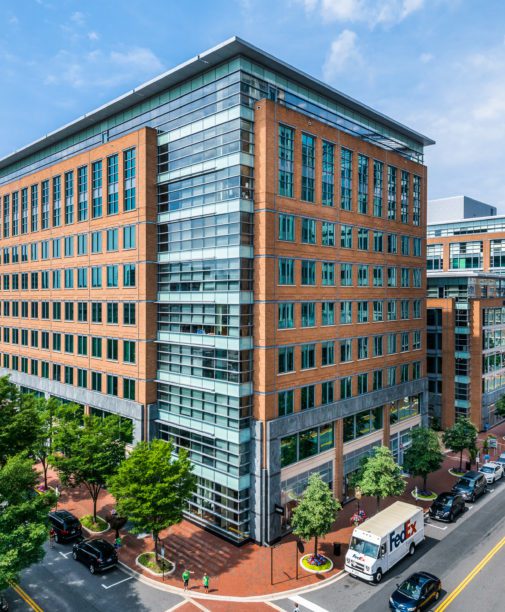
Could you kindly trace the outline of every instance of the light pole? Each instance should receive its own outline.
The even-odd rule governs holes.
[[[362,497],[362,493],[360,488],[361,487],[357,486],[355,488],[355,496],[357,503],[357,511],[358,515],[360,511],[360,501]]]

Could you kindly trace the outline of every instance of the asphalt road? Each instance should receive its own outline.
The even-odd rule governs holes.
[[[426,524],[425,541],[414,557],[405,559],[391,569],[384,577],[380,585],[371,585],[347,575],[331,585],[304,594],[300,597],[275,601],[278,607],[289,612],[293,610],[295,600],[299,603],[301,612],[334,612],[338,611],[353,612],[378,612],[388,610],[388,601],[397,584],[414,571],[425,570],[433,573],[442,579],[443,595],[437,605],[442,607],[451,594],[468,575],[505,536],[505,479],[489,487],[490,491],[468,507],[467,511],[452,524],[439,523],[431,520]],[[502,574],[505,563],[505,539],[503,545],[489,561],[446,608],[450,612],[469,612],[505,609],[505,581]]]
[[[113,569],[101,574],[91,575],[86,567],[81,563],[73,560],[71,556],[72,544],[56,544],[53,550],[48,547],[44,560],[24,571],[19,583],[21,587],[38,605],[45,612],[110,612],[114,611],[129,612],[164,612],[183,600],[182,598],[142,583],[118,568]],[[8,590],[6,594],[12,612],[27,612],[31,609],[16,592]]]

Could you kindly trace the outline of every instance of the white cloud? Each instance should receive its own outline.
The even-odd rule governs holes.
[[[85,54],[61,50],[53,60],[50,71],[45,75],[44,84],[50,86],[65,84],[77,89],[88,88],[110,88],[120,86],[125,83],[137,82],[154,76],[163,70],[163,64],[149,48],[137,47],[124,52],[114,50],[106,52],[98,49]]]
[[[97,41],[99,38],[99,34],[95,31],[89,31],[87,35],[88,39],[92,41]]]
[[[310,13],[317,13],[325,23],[337,22],[366,23],[372,28],[378,25],[393,25],[399,23],[415,12],[423,8],[425,0],[299,0],[304,6],[306,11]]]
[[[425,64],[430,62],[434,59],[434,55],[430,53],[426,52],[424,52],[419,56],[419,60],[423,63],[425,63]]]
[[[77,25],[80,26],[84,25],[85,21],[85,17],[83,13],[79,11],[75,11],[70,17],[70,20]]]
[[[323,73],[325,80],[332,81],[335,77],[352,63],[357,64],[361,64],[361,56],[356,44],[357,38],[356,33],[350,30],[344,30],[332,43],[323,68]]]

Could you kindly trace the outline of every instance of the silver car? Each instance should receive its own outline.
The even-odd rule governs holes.
[[[503,466],[499,463],[495,462],[489,462],[481,466],[479,470],[485,477],[488,484],[491,484],[502,478],[504,474]]]

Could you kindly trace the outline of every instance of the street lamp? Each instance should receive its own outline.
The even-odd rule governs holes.
[[[356,486],[355,489],[355,497],[357,501],[357,511],[359,515],[360,509],[360,501],[362,497],[362,492],[359,486]]]

